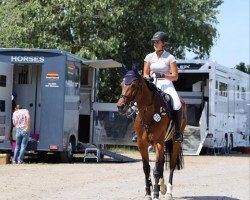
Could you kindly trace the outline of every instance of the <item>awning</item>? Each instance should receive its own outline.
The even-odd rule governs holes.
[[[109,60],[95,60],[97,61],[85,60],[87,61],[83,60],[82,63],[84,64],[94,68],[112,68],[121,67],[122,65],[122,64],[118,62],[111,59],[107,59]]]

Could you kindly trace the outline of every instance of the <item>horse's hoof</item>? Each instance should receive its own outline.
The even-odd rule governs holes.
[[[167,193],[165,197],[165,200],[173,200],[172,195],[172,194]]]
[[[150,195],[146,195],[144,199],[148,200],[152,200],[152,197]]]
[[[165,195],[167,191],[167,187],[164,183],[164,185],[160,185],[160,189],[161,195]]]

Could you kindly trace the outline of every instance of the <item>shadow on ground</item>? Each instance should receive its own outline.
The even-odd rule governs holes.
[[[241,199],[234,198],[223,196],[187,196],[183,197],[173,198],[176,200],[239,200]]]
[[[48,153],[50,154],[37,154],[25,156],[24,162],[27,164],[36,164],[40,163],[47,164],[60,164],[62,163],[58,154]],[[75,154],[72,161],[68,164],[84,163],[83,160],[83,154]],[[125,163],[121,161],[120,161],[104,156],[98,164],[105,163]],[[97,163],[95,159],[87,159],[89,160],[85,163]],[[139,159],[134,159],[133,163],[134,162],[141,162],[141,160]]]

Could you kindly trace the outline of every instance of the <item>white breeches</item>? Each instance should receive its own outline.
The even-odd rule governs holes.
[[[173,81],[170,81],[166,79],[157,78],[154,82],[159,89],[160,89],[171,96],[173,100],[173,110],[178,110],[180,109],[182,105],[181,104],[180,99],[176,91],[172,82]]]

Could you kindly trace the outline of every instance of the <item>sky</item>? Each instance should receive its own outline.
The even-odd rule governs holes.
[[[246,65],[250,65],[250,50],[249,52],[250,45],[249,34],[250,28],[249,13],[250,7],[249,0],[224,0],[224,3],[217,9],[221,12],[217,16],[218,23],[216,26],[219,36],[214,46],[212,47],[209,60],[215,61],[221,65],[232,68],[239,64],[240,62],[244,62]],[[186,57],[189,59],[193,58],[191,54]]]

